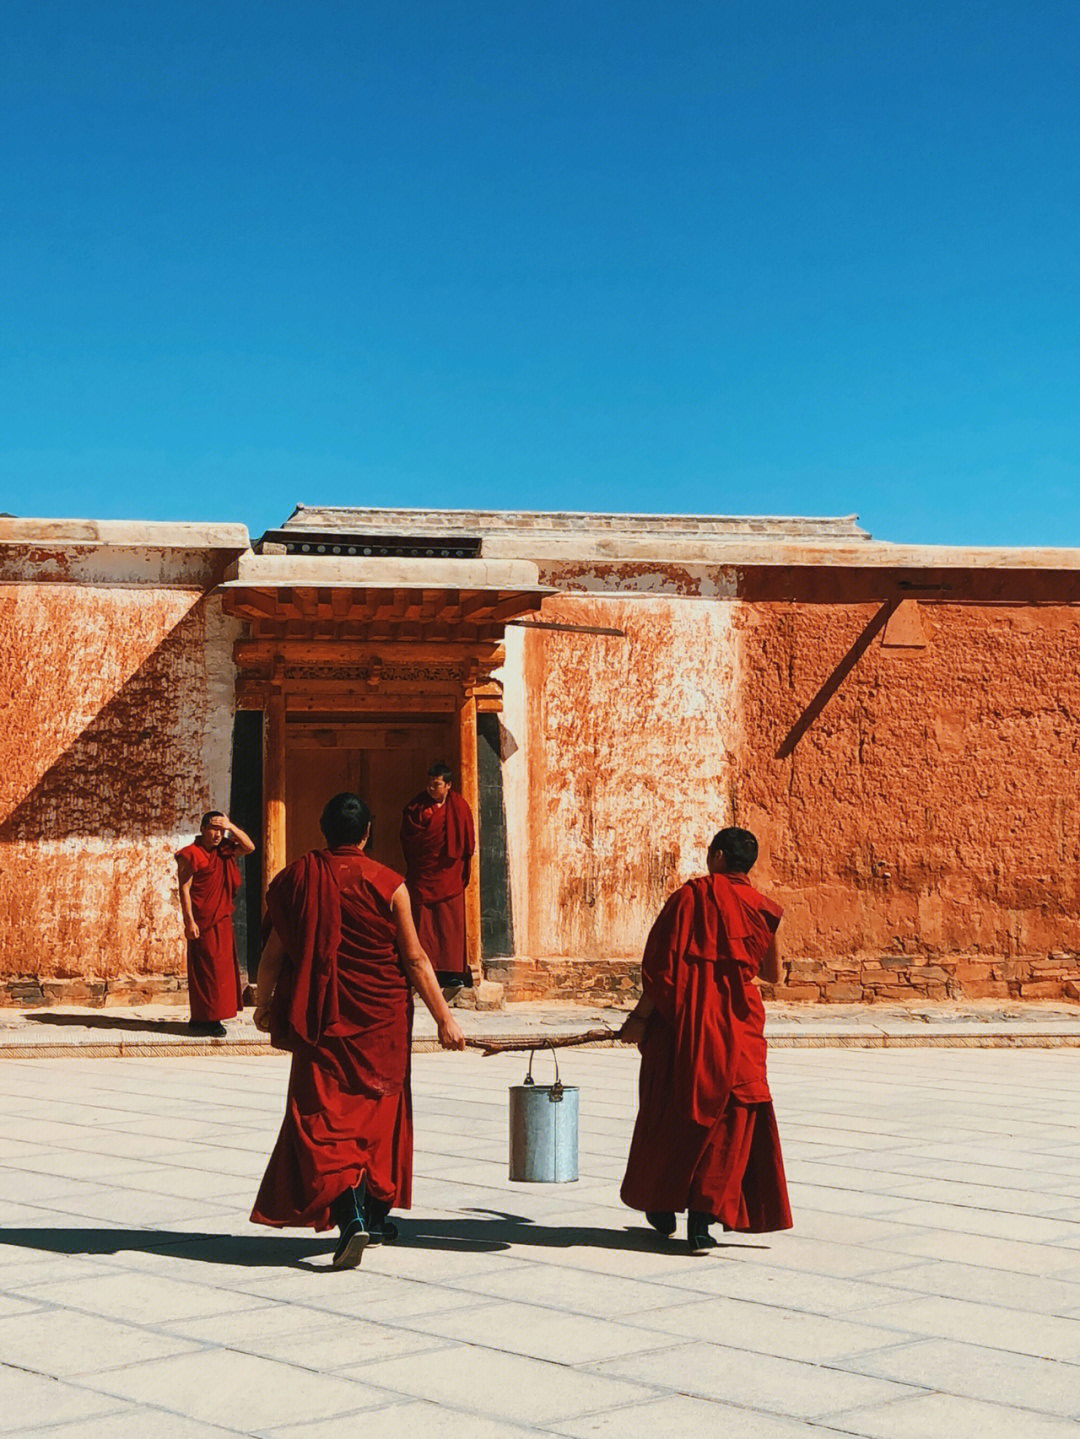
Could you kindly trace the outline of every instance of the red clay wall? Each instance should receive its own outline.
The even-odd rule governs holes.
[[[1080,761],[1080,612],[1075,607],[919,605],[925,649],[886,649],[879,632],[788,757],[777,757],[794,724],[877,613],[877,605],[742,605],[739,612],[741,749],[735,795],[737,821],[757,831],[764,841],[759,880],[786,904],[785,942],[791,970],[779,997],[838,1000],[967,997],[1080,998],[1080,802],[1076,772]]]
[[[172,851],[189,838],[201,810],[221,802],[228,772],[231,695],[213,673],[229,643],[222,633],[219,602],[188,589],[159,590],[32,583],[0,585],[0,778],[0,1003],[102,997],[108,981],[117,999],[120,976],[170,976],[143,986],[143,992],[175,988],[184,955],[174,891]]]
[[[626,639],[535,631],[525,644],[529,796],[527,828],[510,838],[528,851],[527,924],[517,923],[519,960],[505,975],[514,995],[618,993],[627,988],[649,924],[668,892],[702,867],[702,847],[717,826],[735,821],[757,831],[764,851],[755,877],[787,906],[784,940],[789,969],[780,997],[828,1001],[962,998],[1080,998],[1080,669],[1080,608],[1065,606],[907,604],[885,631],[879,603],[830,604],[595,595],[545,601],[544,620],[621,627]],[[795,727],[846,659],[855,661],[805,733]]]

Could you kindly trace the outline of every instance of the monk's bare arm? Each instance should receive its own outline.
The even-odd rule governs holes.
[[[256,984],[255,1014],[254,1018],[256,1027],[265,1032],[269,1027],[269,1007],[285,956],[284,946],[276,930],[272,929],[259,961]]]
[[[394,893],[391,903],[397,927],[398,950],[407,975],[413,987],[436,1022],[439,1040],[443,1048],[460,1050],[465,1048],[465,1036],[454,1019],[443,996],[430,961],[421,945],[414,925],[408,893],[405,885],[401,885]]]
[[[248,855],[253,853],[256,847],[254,843],[246,833],[230,819],[226,817],[225,821],[232,839],[240,855]]]
[[[178,857],[177,862],[179,897],[185,935],[190,940],[198,939],[200,935],[199,927],[194,917],[191,901],[191,885],[194,872],[190,863],[186,858]]]
[[[627,1018],[617,1036],[620,1041],[627,1044],[640,1044],[644,1036],[647,1022],[655,1011],[655,1004],[643,993],[634,1009]]]
[[[778,935],[774,933],[768,949],[764,956],[757,976],[762,982],[774,985],[780,983],[783,973],[783,968]]]

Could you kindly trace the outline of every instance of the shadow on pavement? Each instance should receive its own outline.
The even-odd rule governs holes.
[[[299,1238],[267,1234],[235,1236],[187,1232],[93,1228],[43,1228],[0,1228],[0,1244],[58,1254],[94,1256],[136,1252],[152,1253],[190,1261],[251,1267],[324,1269],[325,1265],[309,1263],[334,1251],[337,1234]],[[415,1220],[394,1216],[402,1232],[397,1247],[449,1251],[499,1252],[517,1246],[564,1249],[577,1247],[646,1252],[685,1252],[682,1243],[665,1239],[644,1227],[610,1229],[582,1226],[544,1226],[519,1215],[496,1211],[468,1211],[473,1217]],[[718,1248],[769,1249],[769,1245],[741,1239],[719,1239]]]
[[[159,1230],[133,1230],[97,1228],[27,1228],[0,1228],[0,1244],[57,1254],[94,1256],[138,1252],[159,1254],[199,1261],[250,1267],[268,1267],[295,1266],[305,1259],[333,1251],[337,1238],[315,1234],[302,1238],[262,1234],[239,1236]]]
[[[187,1022],[182,1020],[167,1020],[103,1014],[78,1015],[49,1013],[28,1013],[25,1017],[29,1023],[53,1026],[89,1029],[116,1030],[182,1035],[195,1038],[204,1036],[193,1035]]]
[[[643,1224],[618,1228],[567,1225],[545,1226],[522,1216],[494,1210],[469,1210],[477,1218],[416,1219],[394,1216],[401,1227],[401,1243],[407,1247],[450,1250],[465,1247],[507,1248],[515,1245],[563,1249],[577,1247],[645,1252],[681,1252],[679,1240],[668,1240]],[[750,1236],[730,1240],[718,1237],[718,1248],[769,1249],[769,1244],[749,1242]]]

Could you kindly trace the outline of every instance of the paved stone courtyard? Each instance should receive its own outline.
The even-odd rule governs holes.
[[[581,1182],[561,1187],[511,1185],[506,1178],[506,1086],[522,1077],[523,1057],[417,1056],[417,1197],[399,1246],[369,1251],[359,1272],[330,1273],[331,1238],[256,1230],[245,1219],[280,1117],[287,1060],[261,1057],[8,1060],[0,1065],[0,1434],[197,1439],[231,1433],[301,1439],[337,1436],[496,1439],[542,1433],[574,1439],[703,1436],[756,1439],[840,1433],[887,1439],[1075,1439],[1080,1418],[1080,1055],[1076,1050],[852,1050],[778,1050],[771,1068],[798,1227],[786,1236],[728,1236],[717,1254],[695,1260],[650,1235],[616,1197],[634,1106],[637,1055],[617,1048],[564,1054],[564,1077],[582,1088]]]

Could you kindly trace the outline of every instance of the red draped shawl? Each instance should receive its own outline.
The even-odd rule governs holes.
[[[684,1113],[696,1125],[711,1126],[732,1096],[747,1105],[768,1101],[763,1003],[754,981],[783,913],[781,907],[751,886],[746,876],[718,874],[692,880],[670,897],[650,932],[642,962],[642,989],[655,1006],[658,1015],[650,1024],[663,1023],[674,1036],[674,1074]]]
[[[436,903],[461,893],[465,886],[466,863],[475,851],[475,828],[472,812],[466,800],[452,789],[443,804],[438,805],[425,790],[416,796],[404,809],[400,838],[406,861],[406,877],[411,896],[423,904]]]

